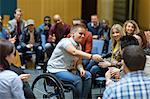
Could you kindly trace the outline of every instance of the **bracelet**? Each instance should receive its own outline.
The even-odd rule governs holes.
[[[93,57],[93,55],[91,54],[90,61]]]

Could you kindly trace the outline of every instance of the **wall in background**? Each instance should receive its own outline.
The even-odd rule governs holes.
[[[137,21],[140,27],[140,28],[145,30],[146,29],[150,29],[150,0],[139,0],[137,4],[138,7],[136,13],[137,17],[136,15],[137,19]]]
[[[82,16],[81,14],[82,18],[82,19],[86,20],[88,22],[92,21],[91,20],[91,15],[96,14],[97,14],[97,1],[99,0],[81,0],[82,2]]]
[[[101,19],[105,19],[109,20],[110,25],[114,24],[113,23],[113,0],[97,0],[98,4],[97,2],[97,13],[100,19],[101,21]]]
[[[71,24],[72,19],[75,17],[81,17],[82,5],[82,0],[0,0],[0,14],[3,14],[4,16],[4,26],[6,26],[8,20],[12,18],[13,16],[13,14],[17,3],[17,7],[21,8],[23,12],[23,17],[25,20],[31,18],[35,20],[37,26],[41,24],[43,22],[43,18],[45,15],[49,15],[52,16],[57,13],[59,13],[62,17],[64,21],[70,24]],[[136,19],[141,29],[150,29],[150,0],[132,0],[135,2],[134,11],[134,15],[132,18],[132,19]],[[111,26],[113,23],[113,4],[114,0],[97,0],[97,13],[100,19],[108,19]],[[3,2],[5,1],[6,3]],[[9,5],[10,4],[12,5]]]
[[[6,27],[9,20],[13,18],[14,16],[14,12],[17,6],[17,2],[16,4],[17,0],[0,0],[0,15],[3,16],[3,26]],[[8,2],[9,2],[9,3],[8,4]]]
[[[43,21],[43,17],[47,15],[52,16],[57,13],[60,14],[60,15],[65,22],[71,24],[72,19],[75,17],[81,17],[81,0],[17,0],[17,6],[22,9],[23,13],[23,18],[26,19],[27,19],[31,18],[35,20],[36,24],[36,25],[40,25]]]

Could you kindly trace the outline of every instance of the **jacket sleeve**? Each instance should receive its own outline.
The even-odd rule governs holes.
[[[91,53],[93,40],[92,35],[93,34],[89,34],[89,35],[86,41],[85,48],[85,52],[87,53]]]
[[[23,88],[23,84],[19,76],[18,76],[13,79],[11,85],[12,83],[11,87],[11,91],[15,99],[25,99]]]

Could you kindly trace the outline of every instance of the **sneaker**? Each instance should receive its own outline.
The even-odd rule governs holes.
[[[41,69],[41,66],[36,66],[36,69],[39,70]]]
[[[26,69],[26,66],[24,65],[20,67],[22,68],[20,69]]]
[[[37,64],[40,66],[43,66],[45,64],[42,62]]]

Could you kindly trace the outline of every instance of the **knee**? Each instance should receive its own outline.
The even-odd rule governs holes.
[[[46,43],[45,45],[45,49],[49,49],[53,47],[52,46],[50,43]]]
[[[97,72],[98,70],[99,72],[99,67],[96,65],[94,65],[90,70],[91,73],[93,74]]]
[[[75,79],[73,83],[75,85],[80,84],[78,85],[82,84],[82,80],[81,77],[77,76],[79,77],[75,77]]]
[[[41,50],[43,49],[42,46],[37,46],[39,47],[36,49]]]
[[[20,52],[22,52],[21,45],[19,45],[15,48]]]
[[[92,77],[90,72],[88,71],[86,71],[85,74],[85,79],[91,79]]]

